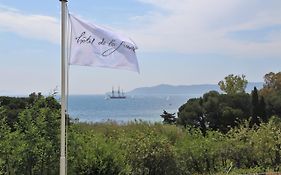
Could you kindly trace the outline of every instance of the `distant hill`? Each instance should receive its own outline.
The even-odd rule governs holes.
[[[138,88],[126,93],[133,95],[149,95],[156,94],[154,95],[161,94],[195,94],[200,95],[210,91],[213,90],[220,92],[222,92],[221,91],[218,85],[214,84],[210,84],[190,85],[180,85],[176,86],[172,85],[162,84],[160,85],[159,85],[151,87],[144,87]],[[262,82],[249,82],[246,89],[247,92],[251,92],[255,86],[259,89],[262,88],[263,84]]]

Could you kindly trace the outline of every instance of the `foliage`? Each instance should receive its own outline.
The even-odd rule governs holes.
[[[272,91],[272,92],[268,94],[265,97],[264,95],[266,106],[266,114],[269,116],[276,115],[280,117],[281,117],[281,91]]]
[[[281,90],[281,72],[276,73],[272,72],[268,73],[264,76],[264,82],[265,80],[264,87],[265,89],[274,90]]]
[[[238,125],[238,123],[248,118],[250,115],[251,104],[249,95],[244,93],[231,95],[227,94],[220,94],[215,91],[211,91],[203,95],[203,99],[197,98],[189,99],[186,104],[183,105],[179,108],[177,124],[185,126],[199,127],[203,134],[203,136],[206,131],[206,127],[213,130],[218,130],[223,132],[227,132],[231,128]]]
[[[211,91],[198,98],[190,99],[180,107],[176,125],[164,125],[160,123],[152,123],[140,121],[134,121],[126,123],[118,123],[111,121],[104,123],[71,123],[68,129],[68,153],[67,157],[68,163],[67,174],[88,174],[107,175],[111,174],[128,175],[137,175],[172,174],[179,175],[202,174],[239,174],[280,171],[281,163],[281,100],[281,90],[279,86],[279,74],[271,73],[265,76],[265,87],[261,90],[254,89],[251,95],[241,90],[230,88],[227,94],[221,94],[215,91]],[[45,97],[40,94],[33,93],[27,98],[0,97],[0,174],[59,174],[59,132],[60,106],[54,97]],[[230,81],[230,87],[238,84]],[[254,123],[250,116],[256,116]],[[243,83],[237,85],[244,88]],[[241,81],[245,83],[243,76]]]
[[[258,126],[259,124],[259,106],[260,108],[259,104],[259,100],[258,91],[256,87],[254,87],[254,90],[252,92],[252,108],[251,112],[252,116],[251,125],[257,124]]]
[[[18,155],[21,151],[20,147],[17,145],[21,143],[20,138],[20,136],[18,132],[11,132],[11,128],[9,126],[7,122],[7,117],[5,114],[5,110],[2,106],[0,109],[0,114],[1,118],[0,123],[0,148],[1,146],[0,153],[0,174],[6,174],[11,173],[9,174],[14,174],[16,173],[15,168],[19,167],[21,164],[21,159]]]
[[[248,82],[245,78],[245,75],[242,75],[242,76],[230,74],[224,78],[224,82],[223,80],[218,83],[218,84],[220,87],[220,89],[228,94],[231,94],[244,93]]]
[[[173,113],[168,113],[168,112],[164,110],[163,113],[164,114],[159,115],[164,119],[163,122],[165,124],[175,124],[176,120],[176,118],[175,113],[171,114]]]
[[[41,94],[42,93],[35,94],[37,93],[32,93],[28,96],[30,97],[13,97],[1,96],[0,99],[0,106],[5,109],[5,114],[7,117],[7,121],[9,125],[12,129],[14,129],[14,125],[18,122],[20,112],[21,112],[27,108],[29,108],[35,104],[39,99],[44,98]],[[60,105],[55,99],[53,96],[50,96],[45,98],[45,102],[48,106],[49,107],[53,109],[60,109]]]
[[[177,124],[185,127],[190,126],[195,127],[200,129],[203,135],[205,135],[207,130],[217,130],[225,133],[245,120],[250,120],[250,126],[258,125],[262,122],[268,122],[268,119],[272,116],[277,116],[281,118],[281,72],[277,73],[270,72],[264,76],[265,82],[264,86],[259,92],[256,87],[255,87],[250,95],[244,92],[247,82],[244,75],[240,76],[235,76],[232,74],[226,77],[225,76],[225,81],[220,81],[219,84],[226,94],[221,94],[215,91],[211,91],[203,95],[203,97],[190,99],[179,108]]]
[[[7,121],[10,127],[13,127],[15,123],[16,123],[18,118],[17,118],[19,113],[27,107],[28,103],[27,99],[25,98],[18,98],[2,96],[1,98],[0,96],[0,105],[4,110],[5,108],[5,116],[7,116]]]
[[[89,130],[85,131],[79,130],[78,126],[71,126],[69,133],[68,162],[68,174],[124,174],[128,171],[124,162],[124,156],[120,153],[123,153],[118,144],[114,144],[109,138],[104,137],[100,134],[95,133],[94,130]]]
[[[0,115],[1,123],[1,138],[0,143],[1,147],[0,156],[0,169],[7,174],[54,174],[58,173],[58,164],[56,163],[59,159],[59,142],[58,138],[59,128],[59,105],[53,97],[49,97],[45,98],[39,94],[33,96],[37,98],[32,100],[32,103],[25,103],[30,104],[17,115],[17,122],[10,126],[8,122],[8,117],[5,106],[2,106]],[[29,98],[24,100],[30,100]]]
[[[82,166],[83,163],[85,169],[89,170],[93,167],[106,167],[107,170],[116,174],[214,174],[220,172],[225,175],[228,170],[232,173],[239,172],[239,173],[262,172],[273,170],[277,171],[280,164],[279,160],[280,130],[281,122],[279,118],[273,118],[267,123],[261,123],[259,128],[255,127],[251,128],[248,122],[243,123],[236,127],[231,129],[228,133],[224,134],[216,131],[207,131],[205,137],[201,133],[201,129],[189,128],[181,129],[174,125],[153,124],[142,122],[135,122],[119,125],[115,123],[91,124],[78,124],[72,125],[75,129],[76,138],[70,137],[69,153],[74,152],[72,158],[69,157],[69,163],[70,167]],[[106,174],[106,172],[100,170],[95,172],[98,174]],[[97,147],[102,150],[99,154],[95,153]],[[72,172],[71,167],[68,171]],[[75,170],[74,174],[79,173]],[[72,144],[76,145],[74,148]]]
[[[265,115],[264,121],[268,120],[268,117],[273,115],[281,117],[281,93],[281,72],[276,73],[270,72],[264,76],[264,86],[260,91],[259,93],[262,97],[263,103],[261,100],[261,104],[264,103],[266,107],[262,109],[261,110],[260,112]]]
[[[173,174],[177,175],[202,174],[230,174],[255,172],[276,171],[281,166],[280,157],[281,133],[281,120],[277,117],[273,117],[266,123],[261,123],[259,127],[250,127],[248,122],[238,125],[225,134],[217,131],[206,131],[205,137],[201,134],[201,130],[191,127],[181,128],[175,125],[165,125],[158,123],[151,123],[139,121],[130,122],[126,124],[118,124],[114,122],[102,123],[74,123],[70,125],[68,132],[68,174],[96,174],[100,175],[109,174],[148,174]],[[58,138],[59,126],[59,111],[49,104],[47,98],[41,97],[35,101],[33,105],[19,113],[19,118],[14,130],[7,124],[6,108],[0,107],[0,144],[1,148],[0,153],[0,174],[58,174],[59,158],[59,142]],[[218,94],[212,93],[204,98],[216,97]]]

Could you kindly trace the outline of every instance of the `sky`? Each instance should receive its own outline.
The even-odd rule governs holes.
[[[226,76],[230,74],[240,75],[244,74],[249,82],[263,82],[263,77],[267,72],[280,72],[281,62],[281,0],[275,0],[148,0],[110,0],[106,1],[90,0],[69,0],[68,5],[69,11],[84,20],[113,29],[133,39],[138,47],[137,54],[140,70],[140,74],[129,71],[94,67],[70,66],[69,94],[103,94],[110,91],[113,85],[116,89],[119,85],[125,92],[140,87],[154,86],[160,84],[181,85],[208,84],[216,84]],[[0,0],[0,95],[25,95],[35,92],[50,93],[57,88],[60,92],[60,0],[55,0]]]

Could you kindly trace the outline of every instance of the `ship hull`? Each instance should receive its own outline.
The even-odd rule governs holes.
[[[125,99],[127,97],[123,96],[119,96],[121,97],[117,96],[116,97],[114,96],[110,96],[110,99]]]

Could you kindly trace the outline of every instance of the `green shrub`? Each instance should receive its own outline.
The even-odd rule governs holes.
[[[128,168],[126,166],[124,162],[124,157],[122,156],[122,152],[118,146],[118,145],[112,142],[105,137],[100,134],[98,134],[93,131],[82,131],[77,128],[74,125],[69,131],[68,162],[68,174],[83,174],[87,175],[94,174],[102,175],[119,174],[126,174]]]
[[[127,151],[125,152],[126,162],[131,166],[131,174],[142,174],[146,175],[159,174],[166,175],[173,174],[177,174],[178,170],[175,159],[174,151],[173,150],[173,146],[169,143],[167,139],[160,136],[150,130],[150,132],[146,131],[145,133],[138,131],[134,133],[134,136],[127,138],[123,137],[120,141],[122,142],[122,147]]]

